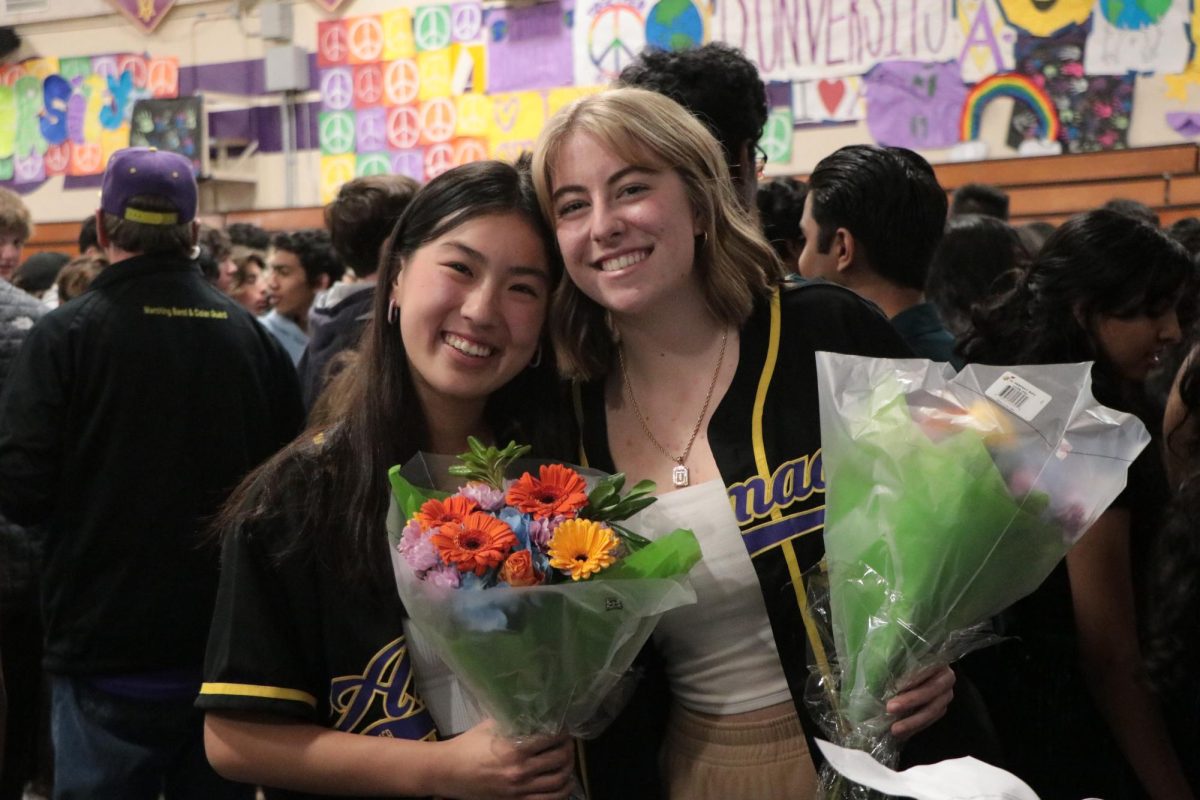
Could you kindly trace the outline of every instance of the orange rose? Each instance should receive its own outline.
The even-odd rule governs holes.
[[[512,553],[508,556],[500,570],[499,577],[511,586],[518,587],[538,585],[541,581],[533,566],[532,556],[530,550],[520,550]]]

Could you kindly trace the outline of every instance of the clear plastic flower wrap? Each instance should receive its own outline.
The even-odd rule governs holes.
[[[817,363],[826,500],[824,565],[808,582],[816,640],[807,701],[823,729],[837,744],[871,752],[879,761],[894,766],[900,749],[887,731],[893,721],[884,705],[917,670],[949,662],[991,641],[989,619],[1033,591],[1124,488],[1128,467],[1150,440],[1143,424],[1133,416],[1102,406],[1091,394],[1090,363],[1003,367],[970,365],[958,374],[944,364],[920,360],[888,360],[818,352]],[[824,797],[870,796],[865,788],[849,785],[826,767],[820,778]]]
[[[393,491],[388,527],[396,585],[411,623],[467,688],[484,713],[496,720],[503,734],[514,738],[565,732],[585,739],[599,734],[621,708],[632,663],[663,613],[696,600],[686,575],[701,555],[693,533],[679,529],[650,540],[620,526],[619,521],[653,501],[651,484],[639,484],[622,496],[623,478],[559,464],[495,457],[523,450],[484,448],[474,441],[476,468],[451,466],[445,456],[421,456],[389,473]],[[456,503],[470,509],[461,525],[454,522]],[[464,527],[474,531],[450,541]],[[479,468],[481,458],[492,462]]]

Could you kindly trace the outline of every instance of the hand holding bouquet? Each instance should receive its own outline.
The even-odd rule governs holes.
[[[652,482],[641,482],[623,495],[624,476],[593,477],[590,489],[582,470],[561,464],[539,464],[510,481],[505,476],[528,449],[512,443],[501,451],[471,439],[470,448],[447,472],[466,483],[451,495],[431,488],[437,482],[422,461],[390,472],[394,500],[388,526],[398,590],[410,619],[508,736],[568,732],[577,736],[596,735],[608,720],[597,715],[601,705],[626,672],[663,612],[696,600],[684,576],[699,559],[699,547],[692,532],[680,529],[652,541],[618,524],[654,501]]]
[[[1067,551],[1123,489],[1128,466],[1150,439],[1137,418],[1100,406],[1090,393],[1090,364],[1009,367],[970,366],[948,378],[943,365],[917,360],[894,361],[821,353],[817,357],[824,467],[827,482],[825,542],[828,585],[828,628],[815,650],[831,645],[834,653],[818,676],[819,690],[811,694],[827,732],[842,744],[870,751],[884,762],[896,756],[884,704],[904,678],[931,664],[945,664],[987,641],[987,620],[1037,588]]]

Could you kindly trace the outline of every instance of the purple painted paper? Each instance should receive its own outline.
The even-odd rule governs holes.
[[[392,170],[393,174],[406,176],[423,183],[425,179],[424,170],[424,153],[422,149],[396,151],[392,155]]]
[[[142,28],[145,33],[153,32],[165,16],[174,5],[177,0],[122,0],[108,0],[115,7],[131,21]]]
[[[959,142],[959,120],[968,92],[960,77],[959,63],[930,64],[910,61],[881,62],[865,76],[868,131],[879,145],[923,149],[949,147]]]
[[[571,33],[566,24],[563,6],[556,1],[523,8],[490,8],[485,15],[485,32],[488,45],[488,93],[510,92],[572,85],[573,70]]]
[[[379,107],[359,110],[355,118],[356,140],[356,150],[360,153],[368,153],[387,149],[387,137],[386,108]]]
[[[332,111],[349,110],[353,105],[354,84],[353,69],[349,67],[338,67],[318,71],[320,75],[318,84],[322,105],[322,110]]]
[[[767,104],[768,108],[792,107],[792,84],[788,82],[771,81],[766,83],[766,90]]]
[[[13,163],[14,173],[13,180],[15,184],[40,184],[47,179],[44,159],[41,154],[35,152],[26,156],[13,156]]]
[[[1167,124],[1177,133],[1188,138],[1193,138],[1200,137],[1200,113],[1192,112],[1177,112],[1167,112],[1166,117]]]
[[[451,5],[451,25],[452,41],[459,43],[474,44],[479,39],[483,24],[483,9],[481,4],[477,2],[464,2]]]

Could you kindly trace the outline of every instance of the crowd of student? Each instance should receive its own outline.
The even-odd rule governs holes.
[[[994,621],[1004,643],[907,678],[887,705],[907,765],[971,754],[1016,772],[1044,798],[1192,798],[1200,787],[1200,636],[1196,635],[1200,456],[1200,359],[1194,358],[1200,219],[1161,229],[1151,210],[1118,200],[1058,226],[1010,226],[1004,192],[972,184],[947,197],[926,159],[905,149],[848,145],[822,159],[805,184],[787,178],[758,186],[767,98],[755,68],[735,49],[712,45],[681,53],[645,52],[616,87],[573,104],[547,122],[530,159],[459,166],[422,186],[395,176],[350,181],[325,210],[325,228],[270,235],[245,224],[216,230],[196,224],[197,191],[186,162],[168,153],[132,148],[115,154],[106,170],[99,211],[82,229],[79,257],[18,256],[33,227],[19,197],[0,189],[0,657],[8,696],[0,800],[20,797],[32,780],[55,797],[251,797],[257,784],[270,796],[761,798],[813,796],[816,728],[803,701],[811,652],[802,617],[802,573],[822,560],[823,540],[797,524],[822,513],[822,491],[808,491],[751,513],[730,504],[730,488],[820,455],[814,353],[820,350],[965,363],[1014,364],[1092,361],[1096,398],[1142,419],[1155,440],[1131,467],[1128,487],[1043,586]],[[693,528],[705,556],[692,575],[699,602],[665,616],[638,661],[639,685],[620,717],[594,742],[551,736],[508,742],[463,702],[462,688],[404,617],[386,550],[387,469],[421,451],[461,453],[468,437],[530,443],[537,454],[657,482],[651,529]]]

